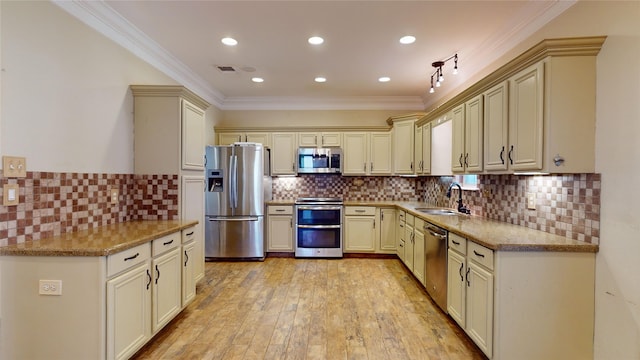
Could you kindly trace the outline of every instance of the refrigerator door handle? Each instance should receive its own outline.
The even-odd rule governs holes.
[[[208,218],[208,221],[231,221],[229,222],[238,221],[258,221],[258,217],[254,217],[248,216],[250,217],[243,217],[223,218]]]
[[[237,208],[237,189],[238,185],[237,162],[237,156],[233,154],[230,158],[230,195],[229,193],[231,206],[233,208]]]

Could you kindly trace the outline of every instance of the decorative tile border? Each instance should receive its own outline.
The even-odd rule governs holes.
[[[28,172],[26,178],[0,178],[0,184],[19,184],[19,206],[0,206],[0,245],[18,243],[109,224],[140,219],[176,219],[178,214],[178,175],[87,174],[81,173]],[[108,190],[116,186],[120,192],[120,203],[110,204]],[[0,205],[2,200],[0,193]]]

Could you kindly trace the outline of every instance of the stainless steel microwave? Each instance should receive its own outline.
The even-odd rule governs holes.
[[[342,161],[341,163],[342,151],[340,148],[299,148],[297,162],[298,173],[304,174],[307,173],[342,173]]]

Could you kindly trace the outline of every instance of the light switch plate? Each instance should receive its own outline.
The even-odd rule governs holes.
[[[117,204],[119,201],[119,189],[117,188],[111,188],[109,193],[110,197],[110,203],[113,204]]]
[[[527,209],[534,210],[536,209],[536,200],[535,193],[528,193],[527,196]]]
[[[3,205],[6,206],[11,206],[18,205],[19,203],[19,185],[17,184],[5,184],[3,187]]]
[[[3,176],[7,178],[22,178],[26,177],[26,157],[4,156],[2,157],[3,163]]]

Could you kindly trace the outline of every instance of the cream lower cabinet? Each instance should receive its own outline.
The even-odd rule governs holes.
[[[176,315],[182,310],[182,282],[181,255],[180,250],[181,236],[178,232],[152,241],[152,278],[153,282],[152,289],[152,330],[154,334],[163,327]]]
[[[405,222],[404,226],[405,234],[404,254],[403,261],[406,267],[412,272],[414,271],[414,249],[415,237],[413,225],[414,225],[415,218],[413,215],[406,213],[405,216]]]
[[[490,359],[593,359],[594,300],[593,295],[595,289],[595,254],[542,251],[494,251],[449,232],[447,309],[449,314]]]
[[[344,252],[375,252],[376,248],[376,226],[375,207],[357,206],[346,206],[344,220]]]
[[[398,209],[397,216],[396,241],[397,255],[400,260],[404,262],[406,242],[407,242],[406,237],[406,230],[405,232],[406,224],[406,212]]]
[[[181,263],[182,269],[182,308],[185,307],[195,299],[196,293],[195,262],[197,258],[195,248],[196,243],[193,237],[195,234],[195,228],[189,228],[182,231],[182,259]]]
[[[293,233],[293,207],[289,205],[269,205],[267,211],[268,215],[267,224],[267,252],[294,252]]]
[[[204,215],[205,211],[204,204],[205,177],[201,176],[182,176],[182,218],[189,220],[197,220],[199,223],[183,231],[183,237],[187,236],[194,241],[193,248],[193,255],[190,260],[193,271],[194,284],[198,282],[204,278],[205,267],[204,244],[204,228],[205,220]]]
[[[378,219],[378,227],[379,231],[375,233],[378,237],[376,243],[377,247],[375,252],[384,253],[396,253],[397,250],[396,233],[397,224],[396,226],[397,210],[394,208],[376,208],[376,219]]]
[[[414,225],[414,230],[413,253],[414,258],[413,263],[413,273],[416,278],[424,287],[426,283],[426,276],[425,278],[426,270],[426,248],[424,232],[424,221],[419,218],[415,218]]]

